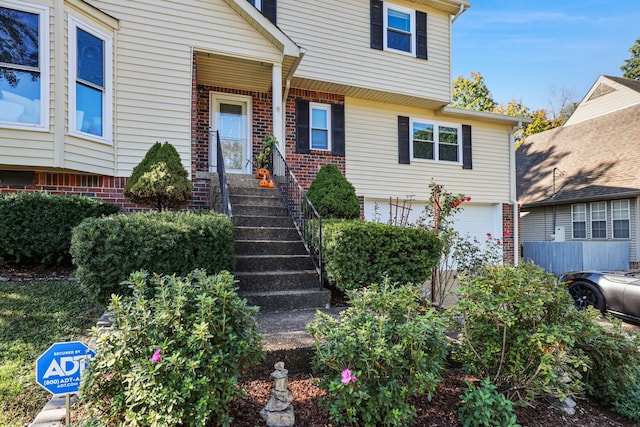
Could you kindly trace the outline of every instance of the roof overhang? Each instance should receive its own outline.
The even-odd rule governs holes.
[[[498,124],[518,126],[524,124],[532,123],[533,119],[524,117],[520,117],[480,111],[462,109],[448,106],[443,106],[437,113],[443,116],[454,117],[462,119],[475,120],[486,122],[490,122]]]
[[[540,201],[523,204],[520,205],[522,209],[541,207],[545,207],[581,203],[585,203],[598,201],[613,200],[632,198],[640,196],[640,190],[631,190],[627,191],[600,195],[595,195],[588,197],[583,197],[559,198],[551,197]]]
[[[471,6],[470,2],[463,0],[413,0],[413,3],[424,5],[435,9],[444,11],[453,15],[457,15],[462,13]]]
[[[300,47],[295,43],[282,31],[278,27],[272,23],[264,16],[252,5],[247,0],[224,0],[227,4],[267,39],[282,50],[284,56],[289,56],[298,57],[300,54]]]

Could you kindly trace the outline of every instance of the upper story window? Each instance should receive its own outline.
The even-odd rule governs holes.
[[[461,127],[458,125],[453,125],[433,123],[416,120],[412,120],[411,158],[415,160],[435,160],[439,161],[460,163],[461,155]]]
[[[612,205],[613,233],[613,238],[625,239],[630,237],[630,209],[629,200],[618,200],[616,201],[612,201]]]
[[[393,5],[390,6],[389,3],[384,3],[384,43],[385,49],[390,50],[398,51],[411,54],[415,51],[415,39],[414,35],[415,29],[415,24],[414,11],[412,10]]]
[[[111,142],[112,116],[111,110],[112,88],[111,68],[112,40],[109,36],[69,16],[69,126],[70,132],[84,137],[102,142]]]
[[[276,0],[248,0],[248,2],[254,6],[270,21],[274,24],[276,24]]]
[[[0,40],[2,49],[0,51],[0,125],[4,127],[38,129],[48,129],[49,83],[48,67],[49,69],[48,8],[21,2],[8,2],[0,0]]]
[[[574,239],[586,239],[587,235],[586,224],[587,224],[586,209],[586,204],[575,204],[571,206],[572,216],[572,235]]]
[[[390,2],[378,0],[370,0],[371,38],[371,48],[396,52],[415,56],[427,60],[427,14],[421,11],[410,9]]]
[[[331,150],[331,105],[327,104],[310,103],[310,133],[310,141],[311,149],[320,150]]]

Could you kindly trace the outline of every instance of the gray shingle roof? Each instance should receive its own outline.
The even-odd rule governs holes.
[[[636,105],[569,126],[557,128],[528,137],[524,144],[516,152],[517,185],[519,202],[523,207],[539,205],[546,205],[626,197],[640,194],[640,105]],[[634,84],[632,80],[622,79],[625,85]],[[640,81],[637,87],[640,92]]]

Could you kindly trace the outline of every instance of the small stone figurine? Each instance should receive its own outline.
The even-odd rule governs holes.
[[[292,394],[288,391],[288,370],[284,368],[284,362],[277,362],[275,365],[275,371],[270,374],[274,381],[274,387],[271,391],[272,397],[264,408],[259,413],[265,421],[268,427],[293,427],[295,424],[295,418],[292,404],[293,398]]]

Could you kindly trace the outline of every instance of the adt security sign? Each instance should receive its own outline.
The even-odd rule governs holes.
[[[55,395],[61,395],[75,393],[79,390],[81,378],[81,374],[87,365],[88,361],[95,356],[95,352],[79,341],[69,342],[55,343],[36,360],[36,382],[46,390]]]

